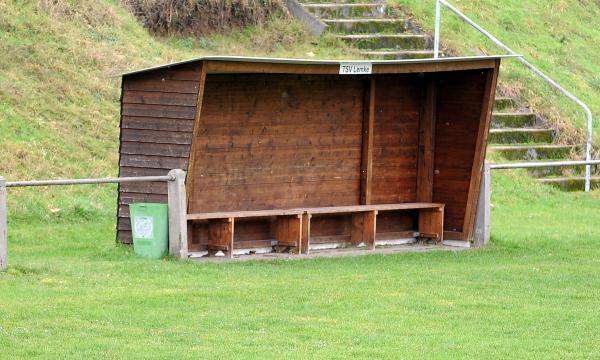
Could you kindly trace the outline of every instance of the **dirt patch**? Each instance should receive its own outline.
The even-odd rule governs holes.
[[[218,32],[227,32],[233,29],[264,22],[272,14],[287,15],[286,7],[281,0],[139,0],[120,0],[140,21],[146,27],[156,35],[183,36],[200,36]]]

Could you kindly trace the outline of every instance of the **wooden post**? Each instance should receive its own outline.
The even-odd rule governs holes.
[[[364,96],[363,122],[362,137],[362,148],[361,171],[361,189],[360,200],[363,205],[371,203],[372,185],[372,174],[373,152],[375,109],[375,78],[373,77],[370,81],[369,86],[366,90]]]
[[[173,176],[176,180],[168,182],[168,196],[169,218],[169,251],[170,255],[184,259],[188,257],[188,245],[187,222],[187,206],[185,180],[186,176],[186,172],[180,169],[170,170],[169,175]]]
[[[7,201],[6,182],[4,178],[0,176],[0,273],[6,270],[8,266],[7,249]]]
[[[352,226],[351,241],[356,247],[362,243],[368,250],[372,250],[375,248],[376,226],[376,221],[377,211],[367,211],[354,214],[352,221]]]
[[[303,254],[309,254],[310,250],[310,229],[311,215],[307,213],[306,213],[302,215],[302,233],[301,238],[300,253]]]
[[[418,160],[417,193],[417,198],[419,202],[432,202],[433,194],[435,145],[436,107],[436,102],[437,91],[435,79],[431,76],[426,82],[421,107],[419,126],[419,145]]]
[[[489,161],[485,161],[481,184],[480,196],[478,201],[474,239],[474,246],[479,247],[487,245],[490,239],[490,227],[491,215],[490,211],[491,203],[491,170]]]

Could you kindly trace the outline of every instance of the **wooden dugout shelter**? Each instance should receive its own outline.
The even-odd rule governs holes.
[[[120,156],[120,176],[165,175],[170,169],[179,168],[188,171],[186,183],[188,196],[188,247],[190,252],[213,255],[218,250],[231,257],[235,252],[262,252],[290,250],[296,252],[344,244],[365,245],[368,249],[380,244],[398,244],[417,238],[469,241],[473,238],[475,216],[495,90],[501,57],[478,57],[417,60],[353,62],[227,57],[206,57],[123,74],[122,84]],[[131,243],[131,235],[128,206],[132,202],[167,202],[165,183],[120,184],[119,193],[117,236],[121,242]]]

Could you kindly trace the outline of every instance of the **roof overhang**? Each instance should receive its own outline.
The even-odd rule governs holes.
[[[184,65],[197,62],[230,63],[263,64],[284,65],[293,65],[338,66],[349,63],[356,64],[389,65],[430,64],[441,64],[490,60],[494,60],[506,58],[512,58],[523,57],[520,55],[495,55],[493,56],[446,57],[440,58],[393,60],[328,60],[306,59],[277,58],[259,57],[229,56],[208,56],[200,57],[178,62],[170,63],[123,73],[115,76],[126,76],[145,73]]]

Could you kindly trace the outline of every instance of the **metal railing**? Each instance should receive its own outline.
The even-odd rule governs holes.
[[[187,258],[187,229],[186,208],[187,204],[185,186],[185,179],[186,173],[182,170],[176,169],[170,171],[168,175],[162,176],[127,177],[113,178],[79,179],[52,180],[7,182],[4,178],[0,177],[0,272],[5,271],[8,265],[8,245],[7,240],[8,236],[7,221],[8,212],[7,205],[7,189],[19,187],[60,186],[98,184],[135,183],[148,182],[168,182],[169,242],[169,253],[177,257]]]
[[[443,5],[466,23],[491,40],[493,43],[512,55],[518,54],[510,48],[468,17],[455,7],[450,4],[445,0],[436,0],[436,13],[435,28],[434,51],[434,59],[439,57],[441,17],[441,5]],[[585,111],[587,118],[587,129],[586,161],[590,162],[592,158],[593,114],[587,105],[539,69],[522,57],[517,57],[516,59],[553,87],[558,90],[569,99],[573,101]],[[591,174],[591,165],[587,163],[585,178],[585,191],[590,192]]]

